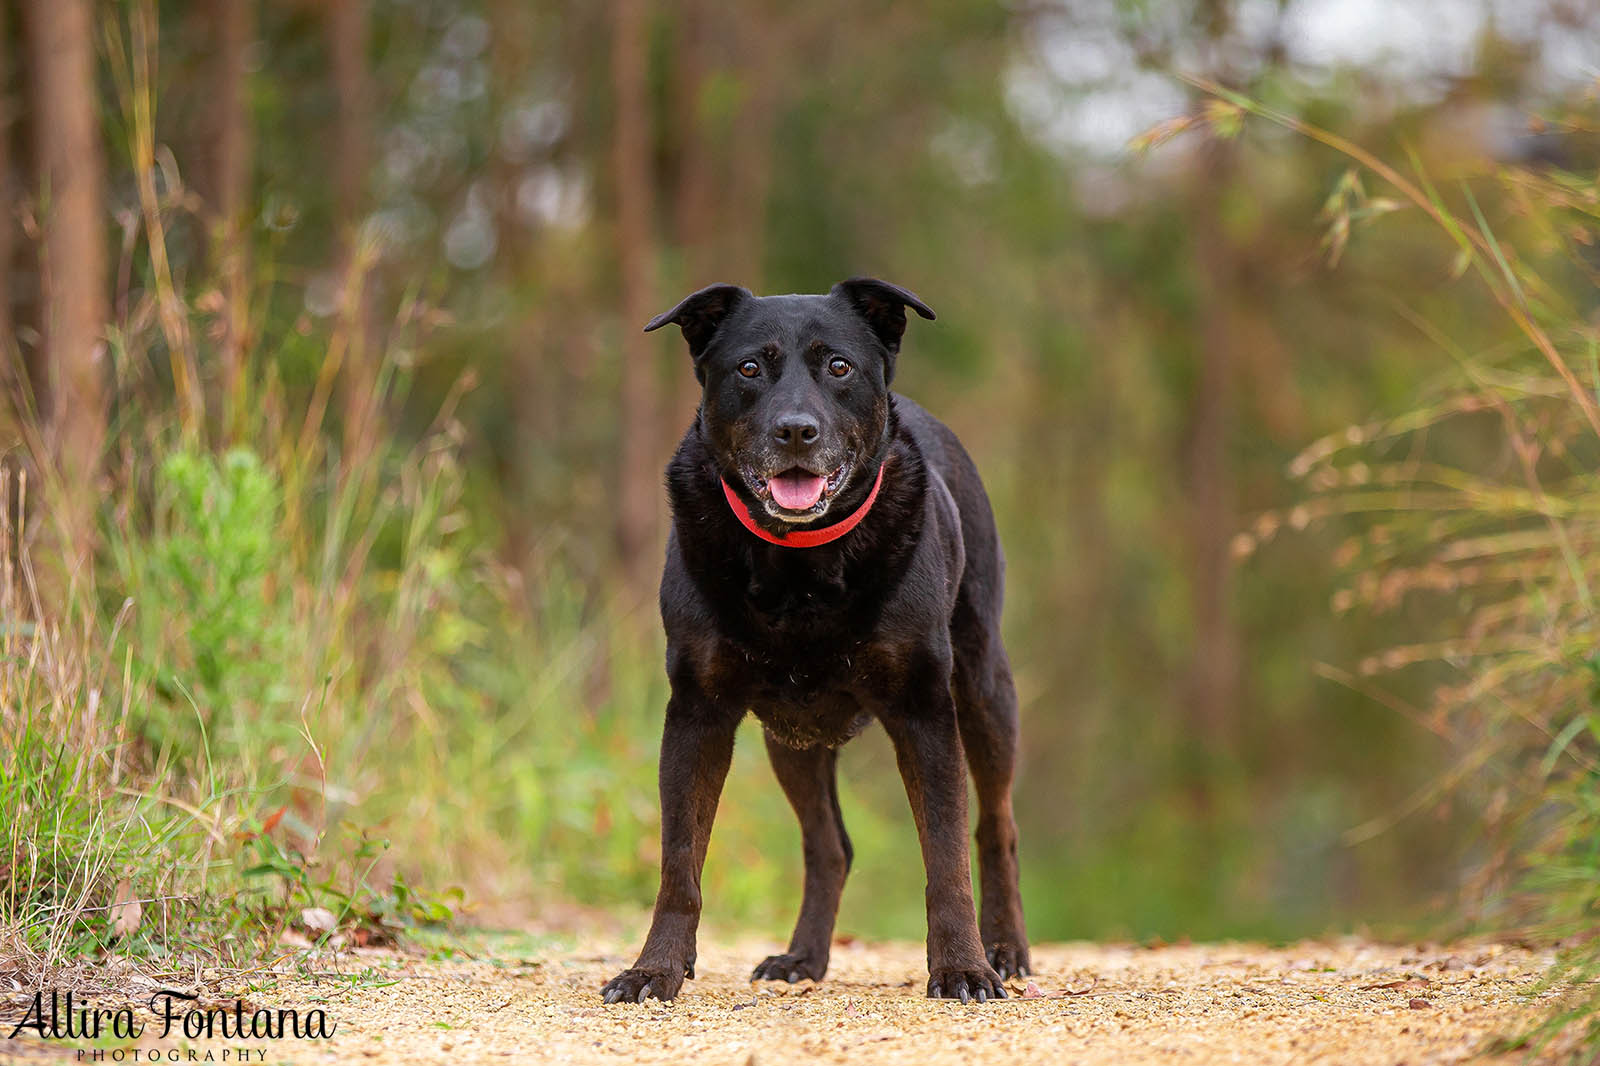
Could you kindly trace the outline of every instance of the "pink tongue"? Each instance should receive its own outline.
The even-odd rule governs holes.
[[[823,493],[826,481],[823,477],[809,474],[797,468],[773,477],[769,484],[774,500],[782,507],[792,510],[806,510],[816,505]]]

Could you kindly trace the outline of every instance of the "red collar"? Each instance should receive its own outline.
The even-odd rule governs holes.
[[[792,531],[779,535],[772,534],[759,526],[747,508],[724,479],[721,483],[726,498],[735,516],[744,527],[762,540],[784,547],[806,548],[819,546],[833,541],[847,534],[863,520],[874,504],[880,490],[887,461],[880,465],[874,484],[865,501],[851,514],[833,525],[819,528]]]

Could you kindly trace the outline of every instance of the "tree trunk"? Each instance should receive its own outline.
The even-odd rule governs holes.
[[[106,253],[103,214],[104,167],[96,107],[93,12],[89,0],[54,0],[22,4],[30,57],[32,113],[44,235],[41,270],[43,279],[42,336],[48,377],[40,406],[60,492],[52,506],[62,543],[61,560],[69,575],[88,565],[93,547],[95,480],[106,429],[102,334],[107,320]]]
[[[793,71],[791,46],[809,40],[809,24],[799,24],[804,15],[784,6],[765,5],[737,9],[738,43],[744,82],[751,87],[734,124],[729,177],[729,209],[732,225],[722,228],[732,236],[725,267],[743,284],[761,291],[765,256],[766,208],[771,194],[775,127],[783,95]]]
[[[208,156],[202,175],[202,189],[212,226],[224,299],[220,368],[223,419],[229,425],[239,416],[239,390],[248,341],[249,301],[249,199],[252,143],[252,126],[248,109],[245,51],[254,29],[253,0],[207,0],[207,39],[212,46],[208,79],[210,97],[207,114]]]
[[[335,171],[337,222],[343,227],[352,227],[358,222],[365,207],[365,189],[370,151],[370,73],[367,55],[369,31],[368,0],[329,0],[332,63],[337,101],[337,136]]]
[[[773,131],[786,85],[786,60],[794,41],[804,38],[793,13],[760,3],[730,10],[700,0],[685,0],[679,7],[673,118],[679,162],[672,212],[675,241],[682,260],[682,292],[721,280],[762,291],[766,208],[771,189],[774,152]],[[739,84],[749,87],[737,114],[727,118],[727,128],[708,129],[703,97],[709,71],[735,70]],[[671,417],[663,428],[672,444],[693,416],[700,398],[699,386],[686,364],[674,368]]]
[[[18,187],[13,178],[13,156],[11,144],[17,113],[11,90],[11,79],[15,61],[11,53],[12,30],[10,6],[0,1],[0,403],[18,413],[25,409],[25,376],[15,329],[12,257],[16,249]]]
[[[708,74],[716,61],[708,40],[711,22],[703,0],[680,0],[676,46],[674,50],[673,121],[678,164],[672,208],[673,232],[682,270],[675,289],[680,295],[723,279],[751,285],[751,280],[711,276],[722,268],[716,261],[716,237],[732,228],[716,226],[717,149],[706,133],[701,103]],[[670,444],[687,427],[699,404],[700,388],[686,356],[676,363],[670,375],[672,404],[662,427]]]
[[[486,14],[493,29],[488,48],[489,72],[489,99],[494,120],[498,124],[525,102],[527,73],[539,65],[534,53],[533,7],[522,0],[489,0]],[[529,263],[532,242],[516,208],[518,187],[526,160],[510,160],[505,151],[492,151],[487,166],[492,186],[492,204],[500,253],[495,257],[501,275],[514,285],[521,281]]]
[[[512,294],[513,319],[507,326],[504,359],[507,400],[512,416],[504,446],[491,448],[499,462],[496,472],[512,490],[504,494],[504,512],[501,522],[505,558],[525,575],[537,573],[535,558],[545,528],[537,517],[542,512],[535,488],[557,442],[561,405],[570,394],[561,383],[560,346],[547,346],[543,326],[548,307],[556,272],[541,269],[539,239],[522,220],[516,199],[526,162],[495,150],[490,166],[498,244],[494,265],[506,290]],[[493,31],[489,44],[490,96],[497,124],[526,102],[529,70],[536,69],[534,19],[537,11],[523,0],[489,0],[487,16]],[[573,33],[570,21],[559,32]]]
[[[1195,639],[1182,694],[1194,744],[1201,754],[1201,765],[1191,767],[1192,794],[1202,815],[1211,811],[1217,761],[1233,750],[1236,705],[1239,689],[1239,642],[1233,617],[1231,540],[1236,530],[1235,487],[1228,439],[1234,416],[1234,360],[1239,341],[1234,321],[1235,256],[1218,223],[1220,197],[1234,177],[1234,146],[1216,141],[1210,145],[1194,184],[1198,190],[1192,212],[1193,267],[1199,286],[1199,371],[1194,389],[1182,469],[1189,501],[1188,523],[1189,563]]]
[[[652,313],[655,249],[651,231],[654,186],[649,144],[644,0],[613,0],[612,68],[615,99],[613,151],[616,204],[616,248],[621,294],[622,334],[618,422],[619,443],[617,537],[624,575],[635,590],[642,593],[648,588],[657,528],[659,472],[656,468],[656,418],[653,401],[655,344],[640,333]]]
[[[363,463],[374,443],[378,399],[376,395],[377,367],[363,248],[359,247],[359,228],[367,205],[366,194],[371,138],[371,76],[368,60],[369,28],[369,0],[330,0],[328,28],[337,101],[335,181],[337,215],[335,221],[341,243],[339,270],[343,295],[342,311],[345,334],[344,399],[344,460],[347,468]]]

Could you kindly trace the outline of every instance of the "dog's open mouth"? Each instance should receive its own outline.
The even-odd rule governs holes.
[[[813,508],[821,499],[826,487],[826,478],[796,467],[777,475],[768,482],[775,501],[783,508],[798,511]]]
[[[848,460],[827,474],[818,474],[797,465],[766,478],[749,477],[757,495],[768,503],[770,512],[779,517],[794,520],[805,520],[822,514],[829,501],[843,483],[849,467]]]

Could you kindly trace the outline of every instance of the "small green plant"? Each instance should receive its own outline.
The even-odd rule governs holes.
[[[159,463],[149,528],[107,531],[122,590],[133,611],[137,673],[151,680],[154,692],[167,706],[167,712],[148,716],[141,724],[155,748],[174,744],[182,757],[193,757],[209,744],[212,759],[237,757],[249,736],[285,724],[284,710],[296,697],[284,668],[289,653],[292,618],[281,598],[289,560],[288,547],[279,535],[282,513],[280,481],[253,452],[237,446],[219,457],[191,447],[179,447]],[[293,731],[271,738],[279,743],[292,740]]]
[[[277,839],[273,831],[282,811],[246,840],[238,874],[246,886],[240,909],[258,908],[261,922],[282,929],[293,926],[310,935],[319,947],[336,937],[359,946],[388,945],[417,930],[450,924],[464,898],[459,888],[440,893],[415,889],[398,870],[384,880],[374,881],[371,874],[392,843],[359,833],[359,842],[328,869],[304,852]]]

